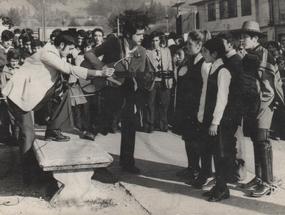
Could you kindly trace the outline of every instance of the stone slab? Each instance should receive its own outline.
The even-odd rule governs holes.
[[[75,135],[69,135],[71,138],[71,140],[67,142],[63,142],[45,141],[41,139],[36,139],[33,146],[37,159],[41,168],[45,171],[54,171],[73,170],[92,169],[102,167],[106,167],[110,165],[113,160],[112,156],[105,151],[94,141],[84,140],[79,138]]]

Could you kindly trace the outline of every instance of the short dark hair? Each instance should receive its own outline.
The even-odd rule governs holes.
[[[64,43],[66,45],[77,45],[76,41],[74,37],[74,34],[71,32],[67,30],[66,30],[64,31],[63,31],[56,37],[54,41],[54,45],[58,47],[62,43]]]
[[[14,34],[21,34],[21,30],[19,28],[15,28],[17,29],[14,29]]]
[[[4,30],[1,35],[1,40],[4,41],[8,41],[14,38],[14,33],[12,31],[8,30]]]
[[[197,42],[203,42],[204,40],[204,35],[201,31],[197,30],[195,30],[190,32],[189,31],[188,38],[189,38],[194,41]]]
[[[92,35],[94,38],[95,32],[101,32],[103,37],[104,36],[104,32],[103,29],[99,28],[95,28],[92,32]]]
[[[81,29],[77,31],[77,36],[79,36],[85,38],[87,35],[86,31],[82,29]]]
[[[163,36],[163,32],[157,31],[153,31],[150,35],[150,40],[152,40],[156,37],[159,37],[160,41],[161,39],[162,34]]]
[[[32,42],[34,40],[27,34],[23,34],[21,38],[23,43],[24,44],[28,42]]]
[[[224,57],[225,53],[225,49],[224,44],[221,38],[214,38],[212,39],[211,39],[205,42],[203,46],[205,48],[212,54],[212,53],[217,52],[217,58],[219,58]]]
[[[266,45],[266,49],[267,48],[271,45],[272,46],[278,50],[280,50],[281,47],[280,46],[278,42],[271,40],[272,41],[268,41]]]
[[[62,30],[58,28],[58,29],[53,30],[51,34],[50,35],[50,39],[54,38],[52,37],[57,37],[62,31]]]
[[[7,54],[7,61],[10,62],[12,58],[13,59],[20,59],[20,53],[15,49],[10,49]]]
[[[222,32],[217,35],[218,38],[226,40],[227,42],[233,45],[234,45],[234,38],[232,33],[228,32]]]
[[[136,30],[145,30],[147,27],[150,21],[149,18],[145,12],[140,10],[129,10],[125,11],[121,18],[123,25],[122,23],[123,32],[122,32],[124,37],[129,37],[133,35],[138,31]]]

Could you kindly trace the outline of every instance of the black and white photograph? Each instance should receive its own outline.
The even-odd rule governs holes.
[[[0,0],[0,215],[218,215],[285,215],[285,0]]]

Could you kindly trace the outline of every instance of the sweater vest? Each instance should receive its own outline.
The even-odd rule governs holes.
[[[211,125],[213,120],[213,114],[215,110],[217,100],[218,86],[218,77],[220,72],[222,68],[226,68],[224,67],[226,66],[222,65],[217,68],[215,72],[211,74],[209,74],[208,79],[205,108],[204,112],[203,125],[204,123],[207,127]],[[229,122],[233,123],[232,112],[234,104],[232,104],[233,99],[231,98],[233,95],[229,90],[228,101],[222,117],[220,124]]]
[[[202,65],[204,62],[204,58],[201,58],[195,65],[193,61],[192,61],[187,65],[188,69],[187,73],[183,76],[178,78],[178,97],[180,97],[176,99],[180,100],[183,105],[183,109],[184,109],[186,115],[191,117],[192,118],[196,118],[198,112],[200,99],[201,94],[202,90],[203,81],[201,71]]]

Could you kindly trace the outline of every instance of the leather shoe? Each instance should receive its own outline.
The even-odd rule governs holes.
[[[255,189],[252,191],[251,191],[249,196],[251,197],[255,197],[258,198],[266,195],[270,195],[271,193],[271,189],[270,185],[263,183],[261,185],[260,183],[257,187],[256,185],[256,189]]]
[[[59,129],[56,129],[52,130],[46,130],[45,137],[45,141],[53,141],[62,142],[66,142],[70,140],[70,137],[68,136],[63,135]]]
[[[83,139],[85,139],[93,141],[95,140],[95,135],[90,132],[86,131],[83,131],[81,137]]]
[[[188,184],[193,185],[191,186],[197,189],[201,189],[203,185],[207,182],[207,177],[203,176],[197,176],[199,177],[192,182],[191,181],[189,182],[185,182]]]
[[[133,174],[140,174],[140,169],[135,166],[123,166],[122,169],[125,173],[126,172]]]
[[[244,189],[250,189],[257,185],[261,183],[261,180],[259,178],[255,177],[253,179],[247,183],[243,184],[242,183],[240,187]]]
[[[229,189],[227,188],[222,191],[220,191],[216,190],[213,195],[208,198],[208,201],[211,202],[218,202],[222,200],[230,198],[230,196]]]
[[[210,190],[203,193],[202,196],[206,197],[210,197],[213,196],[217,189],[216,185],[215,187],[214,185]]]

